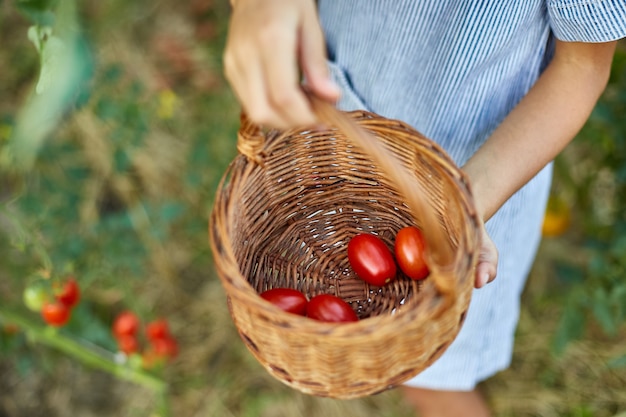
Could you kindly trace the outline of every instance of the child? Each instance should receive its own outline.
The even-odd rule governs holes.
[[[617,40],[626,36],[626,0],[527,0],[523,1],[405,0],[384,1],[310,0],[232,0],[233,11],[225,54],[225,74],[251,120],[270,127],[285,128],[308,125],[317,122],[301,90],[300,72],[312,92],[346,110],[365,109],[393,119],[402,119],[442,146],[469,177],[479,212],[486,223],[481,256],[476,271],[475,290],[464,326],[453,344],[437,362],[403,386],[404,393],[421,417],[489,416],[489,409],[475,388],[478,383],[510,365],[521,292],[539,244],[541,224],[551,181],[551,160],[569,143],[583,125],[607,83]]]

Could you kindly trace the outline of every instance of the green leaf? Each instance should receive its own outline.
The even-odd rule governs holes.
[[[567,263],[562,262],[558,262],[555,266],[557,276],[560,281],[569,284],[583,283],[584,279],[584,273],[582,269],[578,266]]]
[[[121,113],[118,104],[109,98],[107,97],[101,97],[97,102],[94,110],[97,116],[104,121],[113,120],[119,117]]]
[[[35,365],[32,357],[28,355],[19,355],[17,358],[16,364],[16,368],[19,374],[24,376],[28,374],[34,366]]]
[[[623,165],[617,169],[616,174],[616,180],[620,183],[626,183],[626,164]]]
[[[72,334],[79,334],[82,338],[96,346],[101,347],[115,352],[116,344],[110,332],[110,328],[95,316],[89,304],[82,301],[75,309],[72,314],[72,319],[68,327]]]
[[[562,315],[555,334],[552,347],[553,351],[556,355],[562,354],[569,343],[581,337],[586,324],[586,317],[581,306],[583,301],[580,297],[585,295],[578,292],[573,292],[570,296]]]
[[[86,80],[90,78],[93,70],[92,55],[82,34],[77,28],[75,5],[73,1],[65,1],[60,4],[58,24],[52,29],[56,37],[50,37],[42,47],[42,55],[50,48],[50,52],[42,59],[41,73],[36,93],[29,96],[26,103],[19,111],[9,144],[3,151],[2,159],[5,164],[12,165],[20,170],[26,171],[31,168],[44,142],[53,132],[66,114],[70,110]]]
[[[114,152],[114,165],[116,172],[125,172],[129,167],[131,162],[129,157],[127,153],[124,149],[118,148]]]
[[[17,7],[21,9],[25,9],[39,11],[49,10],[54,9],[59,0],[19,0],[17,3]]]
[[[38,25],[45,26],[52,26],[55,22],[55,16],[53,11],[58,1],[56,0],[21,0],[17,2],[17,9],[32,22]]]
[[[624,256],[625,253],[626,255],[626,236],[619,236],[612,244],[610,250],[612,255],[617,256],[615,257],[620,257]]]
[[[609,271],[609,266],[606,258],[606,254],[605,250],[596,252],[592,255],[588,263],[588,269],[592,275],[602,277],[607,275]]]
[[[124,72],[123,67],[119,64],[110,64],[104,71],[102,78],[103,83],[108,84],[114,84],[120,79]]]
[[[611,309],[611,304],[608,296],[605,290],[601,288],[596,288],[591,301],[591,306],[594,316],[605,332],[610,335],[614,335],[616,331],[616,324]]]
[[[163,205],[160,209],[160,218],[166,222],[169,222],[175,219],[181,215],[185,211],[185,207],[179,202],[170,202]]]
[[[623,282],[613,287],[610,293],[609,298],[611,304],[617,307],[617,321],[622,322],[626,317],[626,283]]]
[[[32,42],[36,49],[39,54],[41,54],[43,50],[45,44],[48,38],[52,33],[52,28],[48,26],[33,25],[28,28],[27,35],[28,39]]]

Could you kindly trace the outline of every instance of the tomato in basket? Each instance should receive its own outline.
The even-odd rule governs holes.
[[[294,289],[288,288],[274,288],[269,290],[262,292],[260,296],[281,309],[287,312],[304,316],[306,313],[308,300],[304,294]]]
[[[351,267],[358,277],[371,284],[377,286],[382,286],[394,280],[396,276],[397,268],[391,252],[384,242],[379,238],[371,234],[363,233],[353,237],[348,244],[348,259]]]
[[[329,294],[321,294],[312,298],[309,302],[307,308],[307,316],[313,319],[326,322],[349,322],[358,321],[358,317],[350,305],[340,298]]]
[[[401,270],[409,277],[414,280],[421,280],[426,278],[429,274],[429,269],[425,260],[426,243],[420,229],[414,226],[410,226],[400,229],[396,236],[394,250],[397,263]]]

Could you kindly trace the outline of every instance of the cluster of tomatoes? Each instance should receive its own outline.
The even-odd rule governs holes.
[[[348,259],[352,268],[359,278],[375,286],[384,286],[397,278],[397,267],[399,267],[405,275],[414,280],[421,280],[426,278],[430,272],[425,259],[426,243],[421,230],[414,226],[408,226],[399,230],[395,237],[393,254],[381,239],[374,235],[365,233],[359,234],[352,238],[348,245]]]
[[[130,311],[123,311],[117,315],[112,324],[112,333],[117,342],[119,350],[127,355],[137,354],[141,353],[144,368],[152,368],[156,365],[172,359],[176,357],[178,353],[178,343],[169,330],[169,325],[165,319],[158,319],[147,323],[143,329],[145,338],[147,345],[142,352],[141,336],[140,331],[142,328],[141,322],[136,314]]]
[[[430,274],[425,258],[426,244],[420,228],[412,226],[402,228],[396,235],[393,253],[381,239],[372,234],[362,233],[353,237],[348,244],[348,259],[351,267],[358,277],[371,285],[380,286],[386,285],[397,278],[397,266],[410,278],[414,280],[423,280]],[[329,294],[320,294],[308,300],[304,294],[297,290],[289,288],[274,288],[260,293],[261,297],[283,310],[287,312],[326,322],[347,322],[358,321],[358,317],[350,305],[340,298]]]
[[[327,322],[344,322],[357,321],[358,317],[350,305],[340,298],[329,294],[320,294],[309,299],[301,292],[290,288],[275,288],[260,293],[261,297],[287,312],[304,316],[317,320]]]
[[[55,282],[51,287],[42,283],[38,283],[28,286],[25,290],[23,296],[24,302],[27,307],[32,310],[40,313],[44,321],[49,325],[56,327],[61,327],[67,324],[71,317],[71,313],[73,309],[78,303],[80,299],[80,289],[74,277],[70,276],[61,282]]]

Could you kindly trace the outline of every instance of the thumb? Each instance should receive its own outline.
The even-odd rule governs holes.
[[[475,279],[475,287],[479,289],[495,279],[497,273],[498,255],[497,248],[483,227],[483,231],[480,254],[476,268]]]

